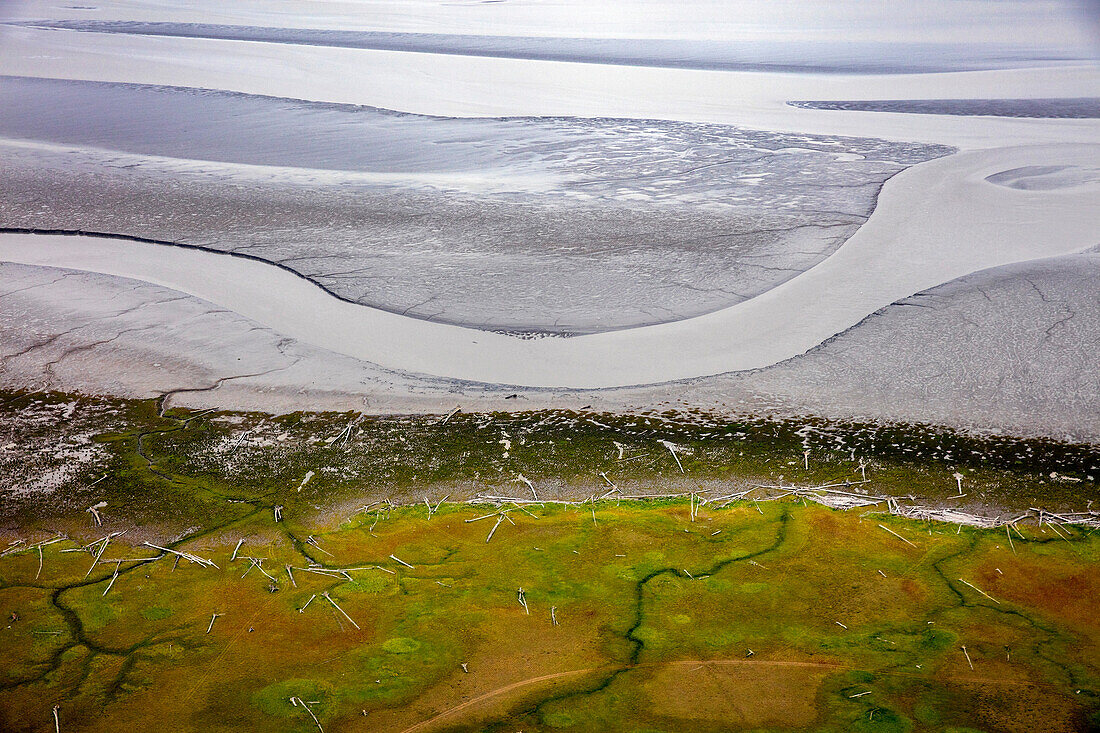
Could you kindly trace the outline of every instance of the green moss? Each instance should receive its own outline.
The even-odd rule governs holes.
[[[941,628],[928,628],[921,634],[920,645],[923,650],[930,652],[941,652],[947,649],[956,648],[958,641],[957,635],[949,630]]]
[[[363,417],[348,413],[297,414],[275,417],[244,413],[203,415],[185,410],[170,410],[162,419],[155,401],[100,400],[57,394],[0,393],[0,418],[17,412],[28,402],[72,401],[113,411],[109,427],[97,439],[112,451],[107,478],[85,494],[83,477],[74,482],[71,507],[85,507],[97,497],[107,499],[112,509],[142,522],[159,522],[170,516],[183,525],[220,516],[236,508],[245,516],[255,505],[227,507],[224,498],[283,505],[288,517],[310,510],[315,503],[355,495],[368,485],[382,492],[416,491],[442,482],[502,482],[521,472],[533,479],[588,483],[602,470],[626,481],[680,476],[678,468],[657,441],[666,439],[686,448],[681,461],[691,478],[761,482],[782,474],[788,482],[809,484],[856,478],[859,459],[870,463],[877,491],[907,494],[917,485],[930,499],[954,493],[953,472],[962,469],[972,490],[1024,506],[1038,502],[1054,506],[1096,492],[1100,463],[1095,447],[1036,440],[982,438],[924,426],[874,425],[807,420],[725,419],[696,414],[662,416],[598,415],[564,411],[455,415],[445,426],[434,416]],[[20,497],[0,509],[0,517],[57,512],[56,504]],[[268,430],[268,447],[255,447],[241,437],[249,430]],[[232,463],[212,461],[211,446],[232,446]],[[649,460],[619,462],[617,444]],[[347,443],[324,442],[355,422]],[[1050,473],[1082,479],[1079,483],[1049,481]],[[513,446],[505,460],[500,439],[507,434]],[[299,492],[301,478],[313,469],[314,479]],[[801,461],[805,449],[810,451],[809,469]]]
[[[852,683],[865,684],[869,684],[876,681],[876,677],[875,673],[864,670],[852,670],[846,674],[847,679]]]
[[[906,717],[892,710],[884,708],[873,708],[866,716],[862,716],[851,724],[850,730],[859,733],[907,733],[913,729],[913,722]]]
[[[382,645],[384,650],[393,654],[410,654],[417,651],[421,648],[421,643],[415,639],[404,637],[398,637],[389,639]]]
[[[352,581],[341,586],[341,590],[359,593],[376,594],[381,594],[395,589],[394,582],[377,570],[374,574],[361,574]]]
[[[334,687],[327,682],[310,679],[295,678],[280,681],[266,686],[255,693],[251,699],[252,704],[264,714],[272,717],[297,719],[305,713],[290,702],[290,698],[295,697],[307,701],[319,701],[323,704],[324,700],[333,696]],[[316,715],[319,707],[310,705]]]
[[[929,701],[921,700],[914,707],[914,715],[917,721],[925,726],[932,726],[941,724],[941,717],[937,706]]]
[[[172,609],[160,607],[151,607],[142,611],[143,618],[150,620],[162,620],[170,617],[175,613]]]
[[[544,718],[545,724],[552,728],[561,729],[572,727],[576,725],[574,718],[568,714],[563,712],[548,713]]]
[[[99,630],[118,619],[119,614],[112,604],[104,601],[95,601],[84,604],[81,609],[87,627],[92,630]]]

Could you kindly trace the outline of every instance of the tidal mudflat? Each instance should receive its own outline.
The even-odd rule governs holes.
[[[802,273],[835,252],[869,217],[882,184],[905,167],[953,152],[951,147],[832,136],[786,135],[733,127],[668,121],[529,117],[486,120],[403,114],[383,109],[172,87],[6,77],[0,85],[0,137],[5,138],[0,220],[7,227],[116,233],[243,254],[286,267],[349,301],[410,317],[476,328],[543,334],[577,334],[680,320],[742,302]]]

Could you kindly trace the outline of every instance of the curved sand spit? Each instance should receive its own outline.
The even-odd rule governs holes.
[[[320,288],[278,267],[237,257],[198,250],[99,238],[13,234],[0,237],[0,260],[104,273],[160,284],[216,303],[291,337],[392,369],[481,382],[539,387],[601,388],[661,382],[764,367],[800,355],[888,304],[973,272],[1004,264],[1083,251],[1100,244],[1100,184],[1090,181],[1040,191],[1009,188],[986,179],[998,173],[1033,165],[1100,166],[1100,144],[1045,145],[964,152],[909,168],[886,183],[873,216],[840,250],[819,265],[772,290],[730,308],[683,321],[565,339],[524,340],[500,334],[424,321],[341,301]]]

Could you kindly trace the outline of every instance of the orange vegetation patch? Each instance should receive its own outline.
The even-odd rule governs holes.
[[[1027,607],[1038,609],[1073,626],[1077,630],[1088,630],[1094,638],[1100,637],[1100,619],[1096,612],[1096,599],[1100,597],[1100,575],[1095,568],[1050,557],[1021,557],[1017,558],[1002,558],[998,563],[1001,573],[992,567],[983,568],[982,579],[991,595]]]
[[[674,662],[656,667],[643,685],[652,715],[673,721],[686,727],[702,723],[726,725],[739,728],[768,727],[806,727],[818,717],[816,697],[824,677],[836,670],[830,665],[787,663],[755,663],[738,660],[709,662]]]
[[[969,704],[963,704],[971,709],[984,728],[1012,733],[1032,733],[1037,730],[1049,733],[1071,733],[1082,729],[1081,715],[1072,700],[1043,686],[1027,686],[1009,687],[994,685],[959,685],[958,692]]]
[[[598,631],[590,625],[577,623],[549,627],[530,624],[530,618],[517,605],[515,609],[493,610],[492,635],[487,635],[481,630],[470,629],[470,652],[462,661],[467,665],[467,672],[457,666],[451,674],[425,690],[405,706],[377,709],[347,721],[348,729],[368,731],[393,730],[430,731],[458,723],[468,724],[501,717],[530,695],[585,681],[600,674],[600,670],[591,663],[600,658]]]

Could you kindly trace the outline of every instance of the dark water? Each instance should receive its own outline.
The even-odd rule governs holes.
[[[791,106],[813,109],[888,112],[969,116],[996,116],[1003,117],[1075,119],[1100,118],[1100,97],[1021,99],[947,99],[901,100],[833,101],[800,101],[788,102]]]

